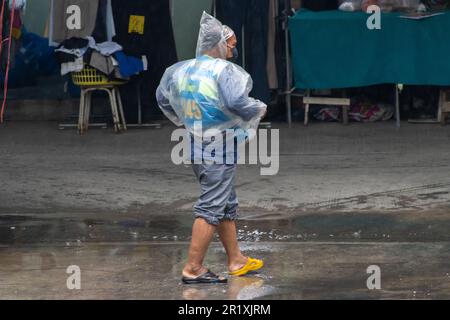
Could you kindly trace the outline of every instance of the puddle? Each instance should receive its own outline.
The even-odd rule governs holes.
[[[244,252],[265,260],[265,266],[259,273],[238,278],[230,278],[227,285],[181,285],[181,271],[185,263],[188,249],[187,244],[168,243],[164,244],[83,244],[76,247],[28,246],[0,248],[0,299],[142,299],[229,300],[311,299],[450,299],[450,249],[449,244],[356,244],[279,243],[250,243],[243,246]],[[214,272],[226,276],[226,256],[219,244],[214,243],[204,264]],[[367,286],[367,268],[371,265],[378,265],[382,271],[382,290],[369,290]],[[68,290],[66,286],[68,266],[79,266],[81,274],[81,290]]]
[[[450,241],[450,219],[443,219],[425,214],[421,216],[404,213],[400,214],[385,213],[373,214],[337,213],[335,214],[314,214],[291,217],[285,215],[273,216],[259,221],[255,216],[246,220],[245,216],[238,223],[238,239],[242,242],[306,242],[310,241],[383,242],[435,242]],[[175,215],[171,217],[159,216],[127,217],[123,215],[112,215],[108,216],[93,213],[97,219],[73,216],[67,217],[63,214],[48,216],[38,214],[34,215],[4,215],[0,217],[0,244],[54,243],[103,242],[137,242],[141,241],[176,242],[185,242],[190,240],[193,217],[188,213]]]

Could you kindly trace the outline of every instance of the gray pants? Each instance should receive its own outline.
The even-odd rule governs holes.
[[[235,221],[238,217],[238,201],[234,186],[237,165],[205,164],[193,164],[193,169],[201,187],[201,195],[197,203],[194,208],[194,213],[196,218],[203,218],[210,224],[217,226],[224,220],[228,220]]]

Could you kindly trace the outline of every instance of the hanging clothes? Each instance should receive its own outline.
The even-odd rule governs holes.
[[[116,36],[115,29],[115,25],[112,10],[112,0],[99,0],[99,8],[98,6],[96,25],[92,35],[96,42],[99,43],[110,41]]]
[[[107,41],[112,41],[113,39],[116,35],[115,21],[114,20],[112,5],[112,0],[107,0],[106,13],[106,27],[107,37]]]
[[[99,0],[98,8],[97,13],[96,24],[92,34],[92,37],[98,42],[103,42],[108,41],[106,23],[106,12],[107,0]]]
[[[12,35],[15,40],[19,40],[21,38],[23,22],[22,23],[23,17],[23,13],[25,12],[26,6],[26,0],[15,0],[14,3],[14,9],[13,6],[13,1],[9,0],[9,6],[10,10],[14,10],[14,17]]]
[[[70,38],[84,38],[92,35],[96,26],[98,7],[99,9],[99,0],[52,0],[51,7],[51,26],[50,42],[61,42]],[[67,20],[71,15],[67,13],[67,9],[72,5],[77,5],[80,9],[81,29],[76,29],[70,30],[67,26]]]
[[[254,88],[251,95],[267,104],[270,99],[270,92],[267,71],[268,38],[269,0],[216,0],[216,11],[218,19],[233,29],[238,37],[238,50],[245,53],[245,68],[250,74],[254,80]],[[242,42],[241,31],[244,27],[245,41],[245,51],[241,44]],[[239,65],[243,66],[242,53],[238,61]]]
[[[49,28],[49,44],[55,46],[62,41],[73,37],[84,38],[92,35],[98,43],[110,41],[116,36],[116,31],[112,5],[112,0],[51,0],[51,4]],[[81,13],[81,30],[69,30],[66,25],[68,16],[67,9],[71,5],[76,5],[80,7]]]
[[[141,89],[144,117],[147,117],[152,113],[160,114],[154,93],[159,85],[159,82],[167,67],[177,62],[177,56],[171,18],[170,1],[164,0],[130,0],[126,1],[122,0],[113,0],[112,5],[117,36],[113,39],[123,46],[125,54],[140,59],[144,54],[147,58],[149,63],[148,72],[145,72],[135,80],[142,83]],[[133,104],[137,105],[136,86],[133,82],[123,88],[123,98]],[[137,119],[137,114],[136,108],[126,108],[125,112],[128,118]]]
[[[15,10],[16,9],[25,10],[27,2],[26,0],[15,0],[14,3]],[[13,1],[11,0],[9,0],[9,6],[11,9],[13,5]]]

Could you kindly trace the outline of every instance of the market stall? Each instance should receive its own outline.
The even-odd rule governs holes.
[[[399,12],[381,12],[381,29],[370,30],[367,26],[368,14],[364,12],[344,12],[339,10],[315,12],[301,9],[290,20],[290,31],[292,47],[292,61],[296,89],[322,89],[359,87],[385,83],[415,85],[436,85],[445,86],[450,85],[450,32],[450,12],[442,12],[442,14],[426,17],[415,17]],[[399,106],[397,100],[397,120],[399,125]]]

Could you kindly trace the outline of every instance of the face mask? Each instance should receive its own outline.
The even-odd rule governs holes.
[[[239,53],[237,48],[233,48],[232,51],[233,56],[230,58],[229,59],[230,61],[235,62],[237,61],[239,57]]]

